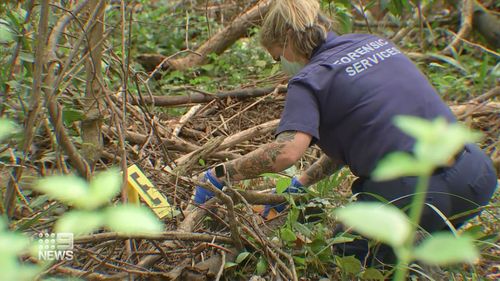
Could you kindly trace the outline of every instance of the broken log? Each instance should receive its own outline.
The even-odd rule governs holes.
[[[225,27],[210,38],[195,50],[186,56],[181,58],[170,60],[166,59],[166,57],[161,55],[153,55],[147,54],[139,56],[138,59],[148,72],[155,69],[159,64],[163,62],[162,68],[165,69],[180,70],[184,70],[194,66],[199,65],[205,62],[208,55],[213,53],[220,54],[233,44],[239,39],[247,34],[247,30],[255,26],[258,26],[267,12],[270,6],[271,0],[262,0],[234,19],[229,25]],[[153,62],[150,58],[154,58]],[[154,64],[155,68],[151,68]]]
[[[272,93],[276,88],[274,87],[268,87],[264,88],[252,88],[240,89],[212,94],[205,94],[192,91],[188,95],[172,96],[146,96],[141,100],[137,102],[143,105],[150,105],[166,107],[183,105],[195,103],[205,103],[217,99],[224,99],[229,97],[236,99],[243,99],[263,96]],[[286,92],[286,86],[278,86],[276,91],[281,94]],[[134,99],[131,104],[137,105],[137,103]]]

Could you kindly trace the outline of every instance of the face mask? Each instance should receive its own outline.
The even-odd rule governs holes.
[[[293,76],[297,74],[304,66],[304,65],[298,62],[294,62],[288,61],[282,54],[280,57],[281,66],[283,71],[287,74],[291,76]]]

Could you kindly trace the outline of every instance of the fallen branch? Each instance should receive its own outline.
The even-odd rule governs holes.
[[[262,0],[236,18],[227,26],[218,32],[197,48],[195,52],[181,58],[168,61],[166,63],[170,69],[179,70],[187,69],[196,65],[199,65],[206,61],[208,55],[213,53],[220,54],[233,44],[240,38],[246,35],[248,29],[259,24],[267,12],[270,6],[271,0]]]
[[[65,275],[67,277],[71,276],[78,277],[85,277],[85,280],[91,280],[89,281],[97,280],[95,281],[108,280],[120,280],[119,278],[115,278],[111,276],[94,272],[86,271],[72,268],[68,267],[59,266],[52,269],[52,270]]]
[[[169,149],[178,151],[183,152],[191,152],[196,150],[200,148],[200,147],[184,141],[177,139],[161,138],[161,142],[166,145]],[[144,144],[148,140],[148,136],[133,132],[127,131],[125,135],[126,135],[126,140],[132,143],[139,144]],[[222,160],[230,159],[234,159],[240,156],[240,155],[234,153],[228,152],[217,152],[210,156]],[[116,133],[115,129],[108,126],[103,126],[103,132],[108,133],[106,134]]]
[[[480,103],[472,102],[471,103],[463,104],[459,105],[451,106],[450,107],[453,112],[458,118],[458,119],[462,119],[470,116],[475,117],[482,116],[490,114],[498,114],[500,111],[500,102],[484,102]]]
[[[253,138],[259,135],[263,135],[268,133],[276,129],[277,125],[279,124],[279,120],[274,120],[256,126],[240,132],[228,137],[222,142],[218,145],[209,153],[205,153],[204,157],[210,156],[212,152],[220,151],[234,146],[240,143]],[[180,165],[188,160],[193,158],[197,150],[181,157],[175,161],[179,165]],[[197,162],[198,158],[195,157]]]
[[[224,150],[224,149],[232,147],[238,144],[251,139],[257,136],[266,134],[275,130],[280,122],[279,118],[256,126],[232,135],[226,138],[217,149],[216,151]]]
[[[84,236],[79,237],[74,239],[74,244],[92,243],[111,240],[143,239],[150,240],[167,240],[190,241],[213,242],[232,244],[232,239],[228,237],[217,235],[208,234],[200,233],[193,233],[178,231],[166,231],[158,234],[150,234],[128,235],[112,232],[101,233]]]
[[[490,90],[484,94],[477,97],[471,100],[470,102],[482,102],[500,95],[500,86],[498,86]]]
[[[215,99],[224,99],[228,97],[238,99],[243,99],[263,96],[273,92],[277,88],[273,87],[268,87],[266,88],[256,88],[240,89],[212,94],[196,92],[195,91],[191,92],[187,95],[177,96],[145,96],[139,103],[142,105],[152,105],[166,107],[177,106],[195,103],[205,103],[211,101]],[[286,87],[280,86],[277,91],[279,93],[286,93]],[[137,105],[137,101],[132,101],[132,104]]]
[[[194,151],[175,160],[176,166],[172,173],[175,175],[185,175],[188,170],[200,160],[198,159],[203,159],[207,157],[214,152],[217,148],[222,142],[224,138],[220,137],[211,139],[201,147]]]

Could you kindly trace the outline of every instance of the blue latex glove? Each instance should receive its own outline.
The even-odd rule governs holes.
[[[196,186],[195,189],[194,201],[198,204],[202,204],[213,197],[214,196],[213,192],[210,191],[200,186]],[[223,186],[224,186],[223,182],[220,182],[216,177],[212,175],[210,169],[206,171],[205,171],[201,180],[202,182],[206,182],[208,181],[214,185],[216,187],[221,190],[222,190]]]
[[[286,188],[283,192],[284,193],[304,193],[306,192],[303,187],[304,187],[298,180],[296,177],[293,177],[290,186]],[[276,205],[266,205],[262,214],[262,217],[267,218],[271,209],[273,208],[278,212],[282,212],[286,207],[288,203],[286,202]],[[273,193],[276,193],[276,189],[273,189]]]

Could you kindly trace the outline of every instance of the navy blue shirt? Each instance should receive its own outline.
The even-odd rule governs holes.
[[[415,140],[394,126],[393,120],[396,115],[410,115],[428,119],[444,116],[449,122],[455,122],[455,117],[426,78],[413,63],[390,41],[376,36],[363,34],[353,34],[338,36],[333,33],[329,33],[325,42],[314,50],[309,63],[289,81],[285,106],[276,134],[290,130],[303,132],[309,134],[326,155],[342,162],[350,168],[353,174],[362,177],[369,177],[377,162],[388,153],[395,151],[411,151]]]

